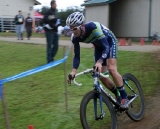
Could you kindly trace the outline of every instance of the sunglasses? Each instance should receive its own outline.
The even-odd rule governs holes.
[[[75,27],[72,29],[70,29],[70,31],[74,31],[78,30],[79,27],[81,27],[81,25],[77,27]]]

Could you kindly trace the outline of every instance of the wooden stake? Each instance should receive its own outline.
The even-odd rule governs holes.
[[[64,79],[65,93],[65,100],[66,112],[68,112],[68,89],[67,85],[68,87],[67,78],[67,69],[66,60],[64,63]],[[64,55],[63,53],[64,56],[65,54],[65,51],[66,47],[64,45],[63,50]]]
[[[2,106],[4,111],[4,115],[6,124],[6,129],[11,129],[9,119],[7,107],[6,102],[4,90],[3,85],[2,83]],[[0,76],[0,81],[2,78],[0,74]]]

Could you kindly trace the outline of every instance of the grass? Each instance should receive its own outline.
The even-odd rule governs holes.
[[[6,32],[8,33],[4,32],[0,32],[0,37],[16,37],[16,33],[14,32]],[[32,33],[32,37],[37,38],[45,38],[45,34],[41,33]],[[70,37],[68,37],[61,35],[60,38],[62,40],[70,40]],[[27,35],[25,31],[24,33],[24,37],[27,37]]]
[[[79,105],[82,98],[84,94],[93,89],[92,83],[92,79],[85,76],[82,76],[77,79],[78,82],[82,82],[84,84],[82,87],[78,87],[73,84],[67,86],[68,102],[68,112],[66,112],[65,94],[64,77],[64,63],[57,66],[33,75],[29,76],[10,82],[4,84],[4,89],[11,127],[13,129],[23,129],[27,128],[30,124],[34,125],[34,129],[82,129],[80,122],[79,115]],[[3,78],[9,77],[11,76],[45,64],[46,62],[46,50],[45,45],[24,44],[20,43],[13,43],[5,42],[0,41],[0,72]],[[159,82],[159,71],[160,69],[158,65],[154,65],[160,63],[157,59],[157,53],[143,53],[139,52],[119,51],[118,58],[118,69],[121,74],[129,72],[133,74],[137,77],[141,84],[145,95],[145,97],[150,96],[155,91],[157,86]],[[84,70],[93,66],[93,48],[88,49],[84,48],[81,51],[81,63],[78,72]],[[2,107],[0,105],[0,129],[6,128],[4,118]],[[66,62],[67,66],[67,73],[69,73],[71,69],[72,60],[71,59],[72,55],[71,52]],[[59,48],[58,54],[56,56],[57,60],[63,58],[63,48]]]

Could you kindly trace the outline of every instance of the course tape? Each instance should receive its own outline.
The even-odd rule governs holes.
[[[26,76],[34,74],[38,72],[41,72],[42,71],[58,65],[65,62],[68,57],[68,55],[72,47],[72,44],[71,44],[65,54],[64,58],[61,59],[47,64],[42,66],[40,66],[36,68],[29,70],[13,76],[0,80],[0,99],[2,95],[2,93],[3,83],[4,83],[18,79]]]
[[[26,76],[31,75],[36,73],[50,68],[60,64],[66,61],[66,57],[62,59],[54,62],[52,62],[48,64],[35,68],[21,73],[7,78],[1,80],[2,83],[4,83],[15,80],[19,78],[25,77]]]

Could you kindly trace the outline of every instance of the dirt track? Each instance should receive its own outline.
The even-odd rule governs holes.
[[[126,117],[125,113],[124,116],[122,118],[118,118],[119,120],[119,122],[118,129],[160,129],[160,106],[159,104],[160,100],[159,93],[156,93],[152,98],[148,98],[145,100],[147,100],[145,109],[145,113],[144,117],[141,121],[137,122],[135,122],[131,120],[127,117]]]
[[[153,96],[147,97],[145,95],[145,114],[142,120],[138,122],[135,122],[133,121],[125,114],[121,117],[118,118],[118,123],[119,121],[118,128],[119,129],[160,129],[160,103],[159,105],[160,99],[160,85],[158,85],[155,90],[155,94]],[[156,56],[159,61],[160,59],[160,50],[156,52]],[[160,80],[159,81],[160,83]]]
[[[118,118],[119,122],[118,127],[118,129],[160,129],[160,106],[159,101],[160,103],[160,96],[159,98],[160,93],[158,92],[151,98],[144,98],[147,100],[145,104],[146,104],[145,110],[145,114],[143,119],[141,121],[137,122],[135,122],[129,119],[125,114],[122,116]],[[138,45],[134,45],[130,46],[119,46],[119,50],[134,51],[144,52],[148,52],[159,51],[158,55],[160,55],[160,44],[159,46],[147,45],[142,46]],[[38,44],[45,44],[46,42],[44,38],[36,38],[29,40],[26,39],[22,41],[17,41],[16,38],[0,37],[0,40],[4,41],[15,42],[29,43]],[[70,41],[60,40],[59,43],[62,46],[68,46],[70,43]],[[82,42],[81,47],[91,48],[93,46],[90,44],[83,44]],[[160,87],[158,87],[157,91],[160,91]]]

